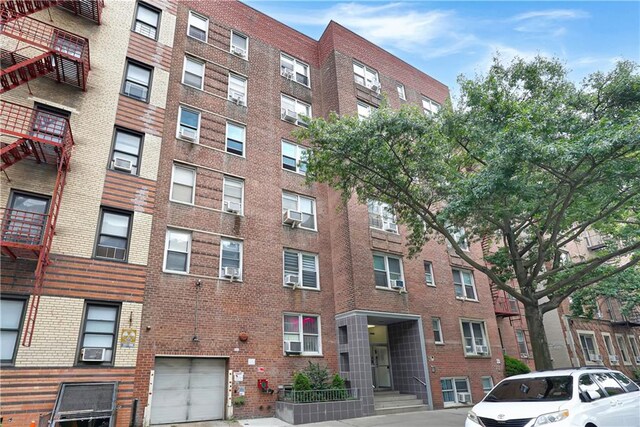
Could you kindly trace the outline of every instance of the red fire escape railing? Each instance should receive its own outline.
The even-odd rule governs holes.
[[[8,22],[0,27],[0,34],[10,37],[18,41],[20,48],[14,51],[3,50],[0,54],[0,63],[3,67],[0,71],[0,94],[40,76],[46,76],[61,82],[75,86],[85,90],[90,64],[89,41],[85,38],[37,20],[27,17]]]
[[[40,214],[11,209],[3,209],[0,226],[0,245],[2,253],[12,258],[28,258],[37,259],[34,287],[30,305],[22,345],[30,346],[33,334],[46,268],[50,262],[49,256],[54,235],[63,191],[70,162],[71,153],[74,142],[68,118],[47,112],[37,110],[0,100],[0,137],[3,142],[0,150],[1,168],[3,170],[20,161],[28,158],[42,164],[48,163],[56,166],[57,172],[48,214]]]
[[[88,19],[98,24],[101,22],[101,14],[104,4],[104,0],[3,0],[0,4],[0,24],[4,24],[11,21],[54,6],[59,6],[70,12]]]

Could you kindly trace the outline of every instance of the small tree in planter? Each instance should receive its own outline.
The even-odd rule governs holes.
[[[506,355],[504,356],[505,368],[505,376],[507,377],[515,375],[529,373],[531,369],[527,365],[518,359]]]
[[[309,365],[302,371],[295,373],[293,380],[294,402],[298,403],[302,403],[331,400],[345,400],[349,397],[345,385],[345,380],[336,373],[332,378],[326,366],[309,362]],[[315,391],[319,392],[324,391],[328,393],[312,393]]]

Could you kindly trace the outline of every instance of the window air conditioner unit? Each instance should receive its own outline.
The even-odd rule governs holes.
[[[523,359],[528,359],[529,355],[526,353],[520,353],[520,357]]]
[[[122,171],[131,172],[132,172],[132,163],[130,160],[122,158],[116,157],[115,157],[113,161],[113,169]]]
[[[383,226],[384,231],[396,233],[398,233],[398,226],[396,223],[390,222],[385,222],[384,221]]]
[[[457,393],[457,397],[458,403],[469,403],[471,399],[470,393]]]
[[[619,359],[618,359],[617,355],[609,355],[609,360],[611,364],[613,364],[617,365],[619,363]]]
[[[285,284],[288,285],[292,285],[294,288],[299,285],[299,277],[298,275],[294,275],[290,274],[285,276]]]
[[[237,202],[227,201],[225,201],[224,204],[225,211],[230,213],[239,214],[241,211],[241,204]]]
[[[286,68],[283,67],[282,70],[281,75],[290,80],[293,80],[295,76],[294,71],[290,69]]]
[[[602,362],[602,356],[599,354],[591,354],[590,352],[589,357],[589,361],[594,362]]]
[[[302,343],[299,341],[284,341],[285,353],[290,354],[300,354],[302,351]]]
[[[636,356],[635,359],[636,363],[639,364],[640,364],[640,356]]]
[[[82,361],[100,362],[105,361],[106,349],[104,348],[83,348],[81,352],[82,354]]]
[[[476,345],[476,353],[479,354],[487,354],[488,352],[488,347],[483,345]]]
[[[197,131],[194,129],[189,128],[181,127],[179,132],[179,136],[183,139],[185,139],[191,141],[195,141],[197,137]]]
[[[302,220],[302,214],[301,212],[288,209],[283,214],[283,223],[289,225],[293,228],[301,224]]]
[[[378,82],[372,82],[370,86],[369,87],[371,90],[376,92],[379,93],[380,89],[380,83]]]
[[[392,280],[390,281],[391,285],[391,288],[396,289],[405,289],[405,284],[403,280]]]
[[[245,49],[242,48],[237,46],[232,46],[231,48],[231,52],[235,55],[244,58],[246,58],[246,53]]]
[[[293,123],[297,123],[298,117],[297,113],[293,110],[287,109],[283,109],[282,112],[282,119],[289,122]]]
[[[238,278],[239,276],[239,269],[234,267],[224,267],[223,270],[223,274],[225,278],[229,278],[231,279]]]
[[[245,105],[244,99],[244,95],[238,92],[233,92],[229,94],[229,99],[233,102],[238,105],[243,106]]]

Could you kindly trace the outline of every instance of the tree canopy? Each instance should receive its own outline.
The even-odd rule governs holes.
[[[392,206],[399,222],[407,227],[410,254],[418,253],[428,239],[444,239],[459,256],[524,305],[537,368],[551,367],[548,349],[535,348],[547,343],[542,324],[542,314],[556,308],[570,294],[607,279],[612,284],[618,274],[640,262],[640,80],[635,62],[620,61],[612,71],[593,73],[580,84],[573,83],[559,60],[538,57],[530,61],[517,59],[506,65],[496,59],[487,74],[470,79],[460,76],[460,97],[456,104],[446,103],[436,115],[427,115],[416,107],[406,106],[396,111],[384,105],[363,121],[356,116],[331,114],[328,119],[314,119],[296,135],[310,144],[307,179],[322,182],[341,192],[346,201],[355,195],[359,201],[378,200]],[[589,229],[606,235],[606,246],[591,255],[566,262],[566,251]],[[462,248],[453,230],[463,228],[467,239],[495,248],[482,259],[475,258]]]

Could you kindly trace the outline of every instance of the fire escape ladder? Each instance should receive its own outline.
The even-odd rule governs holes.
[[[3,25],[14,20],[27,16],[39,11],[55,6],[59,6],[76,15],[81,16],[94,22],[99,25],[101,21],[101,13],[104,6],[104,0],[3,0],[0,4],[0,25]]]
[[[90,65],[89,44],[87,39],[77,35],[29,17],[23,17],[9,22],[0,27],[0,34],[15,39],[20,47],[15,51],[11,52],[3,50],[0,55],[0,62],[2,66],[0,73],[0,94],[41,76],[46,76],[67,84],[86,90],[86,83]]]

